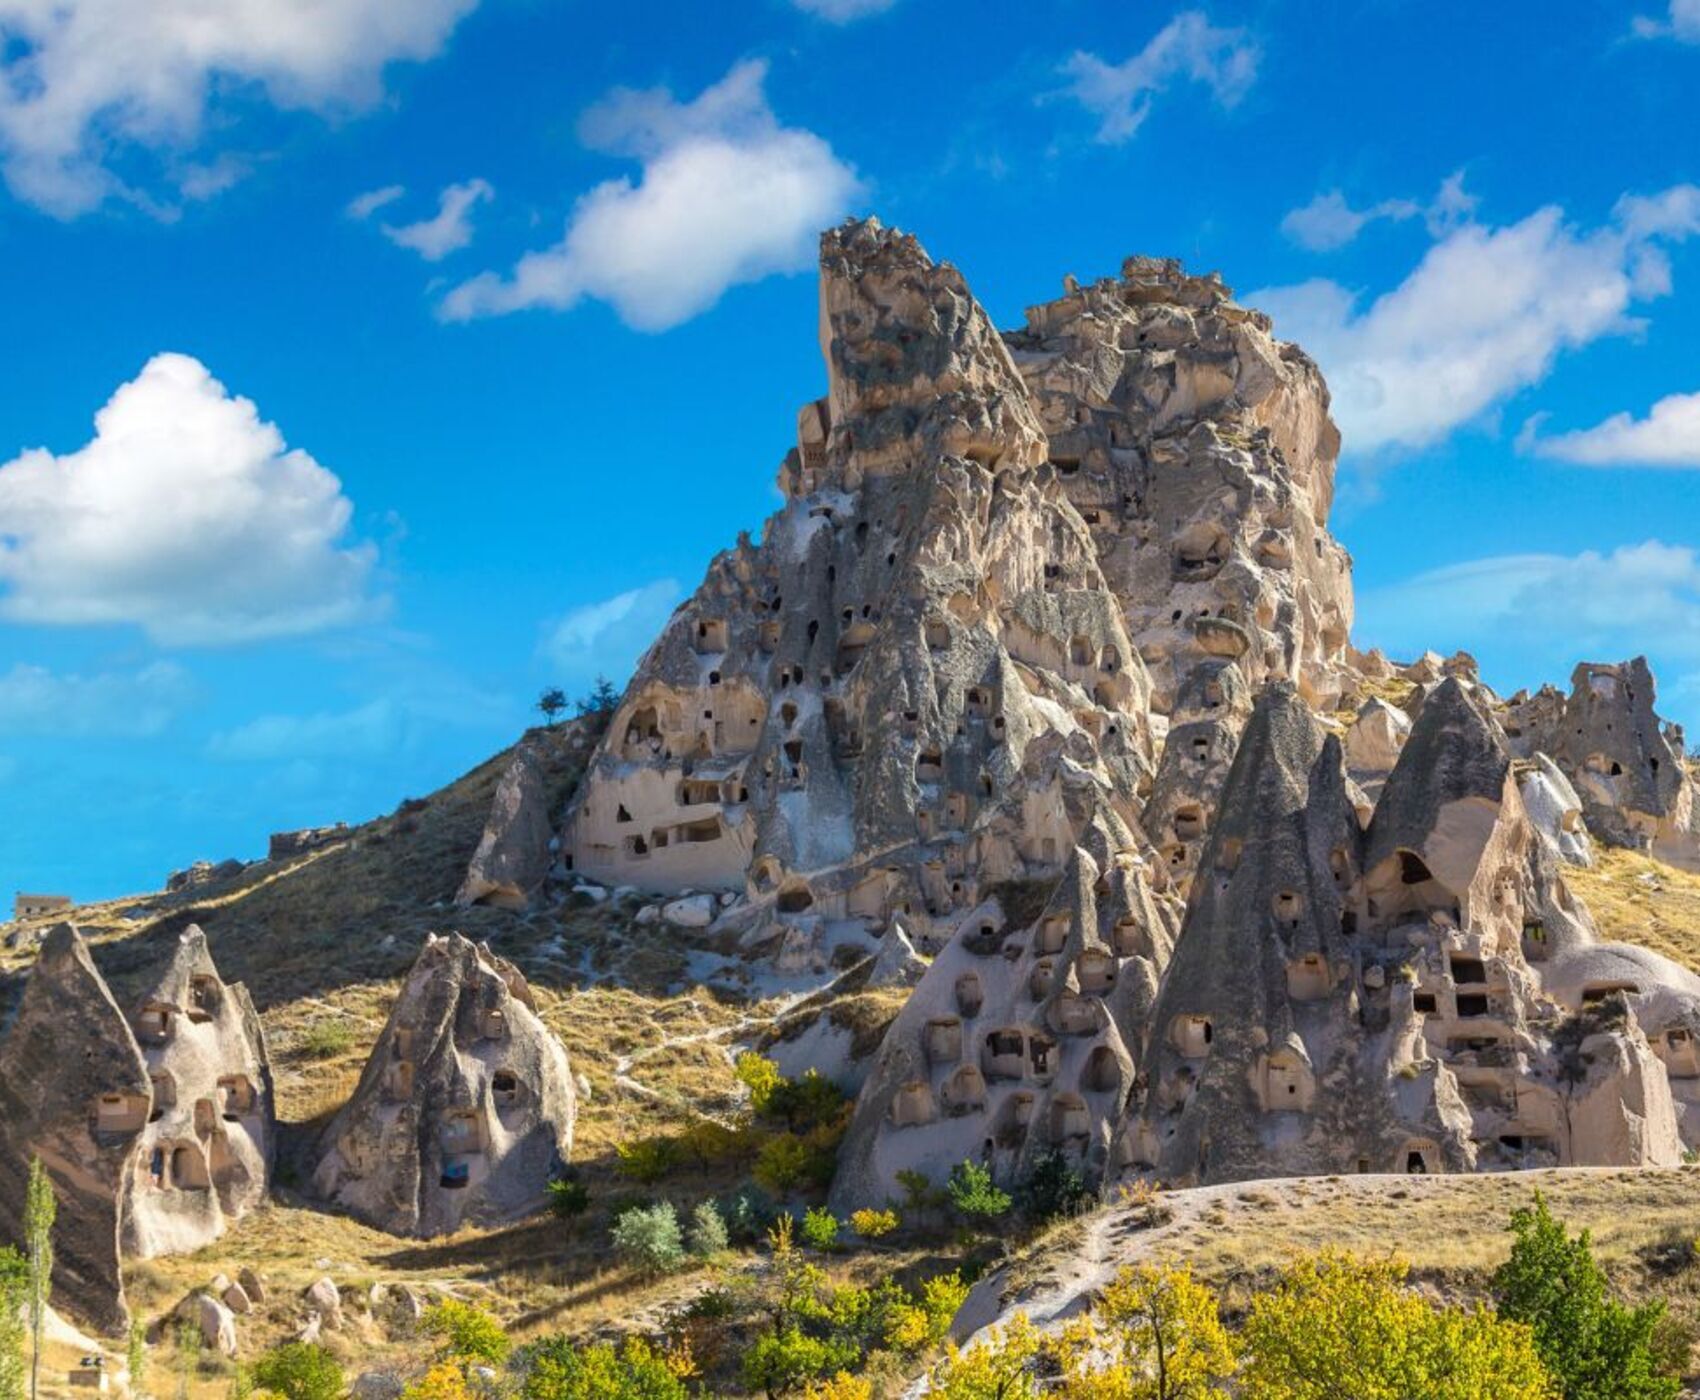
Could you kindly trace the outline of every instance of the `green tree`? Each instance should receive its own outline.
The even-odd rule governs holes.
[[[1245,1400],[1441,1400],[1552,1400],[1555,1390],[1527,1326],[1502,1319],[1487,1309],[1435,1308],[1403,1286],[1407,1267],[1398,1260],[1363,1261],[1332,1252],[1299,1260],[1286,1271],[1275,1288],[1255,1296],[1241,1334],[1242,1362],[1238,1395]]]
[[[837,1218],[824,1208],[814,1207],[807,1210],[802,1221],[801,1230],[805,1242],[817,1250],[826,1251],[836,1248],[841,1224]]]
[[[179,1322],[175,1331],[177,1370],[177,1400],[189,1400],[192,1381],[199,1366],[204,1341],[199,1322],[185,1318]]]
[[[549,1208],[556,1217],[565,1220],[571,1220],[583,1214],[589,1208],[590,1196],[588,1188],[583,1182],[573,1178],[563,1178],[550,1181],[548,1185]]]
[[[1551,1213],[1543,1196],[1537,1191],[1532,1205],[1515,1210],[1508,1228],[1516,1238],[1509,1257],[1493,1277],[1492,1289],[1501,1316],[1530,1326],[1537,1350],[1568,1400],[1663,1400],[1680,1394],[1680,1381],[1662,1372],[1654,1335],[1663,1315],[1664,1303],[1655,1301],[1631,1309],[1608,1296],[1606,1277],[1592,1256],[1589,1232],[1571,1238]]]
[[[1039,1334],[1032,1328],[1025,1314],[1017,1314],[1006,1328],[996,1329],[966,1352],[949,1343],[946,1358],[933,1369],[928,1400],[1040,1400],[1042,1393],[1035,1375],[1036,1362],[1043,1348]]]
[[[628,1338],[618,1349],[606,1342],[587,1346],[561,1335],[541,1341],[526,1349],[521,1360],[524,1377],[519,1394],[526,1400],[687,1400],[688,1394],[682,1374],[690,1369],[636,1337]]]
[[[478,1365],[496,1366],[506,1359],[511,1349],[511,1342],[501,1325],[491,1314],[472,1304],[453,1299],[444,1299],[426,1310],[421,1320],[425,1334],[439,1340],[437,1360],[457,1362],[463,1366]]]
[[[611,681],[599,674],[595,679],[591,691],[577,701],[577,712],[580,717],[602,715],[611,715],[618,705],[620,694]]]
[[[0,1247],[0,1400],[20,1400],[25,1393],[26,1379],[25,1353],[27,1333],[24,1317],[29,1295],[30,1271],[28,1262],[14,1247]]]
[[[702,1201],[693,1209],[689,1234],[690,1251],[702,1259],[721,1253],[728,1247],[729,1241],[727,1227],[717,1206],[711,1201]]]
[[[544,716],[547,724],[552,727],[560,715],[567,709],[569,702],[564,690],[558,687],[550,687],[541,692],[535,706]]]
[[[1008,1211],[1012,1203],[1010,1196],[996,1186],[988,1167],[965,1159],[952,1169],[946,1188],[951,1205],[971,1226],[989,1227],[990,1222]]]
[[[32,1347],[30,1374],[30,1400],[37,1396],[46,1314],[51,1296],[54,1255],[52,1235],[58,1205],[51,1183],[38,1156],[32,1159],[27,1182],[24,1218],[25,1243],[28,1261],[27,1301]]]
[[[615,1224],[612,1235],[615,1251],[628,1263],[645,1275],[658,1275],[672,1271],[684,1262],[685,1252],[680,1225],[674,1205],[664,1201],[651,1206],[628,1209]]]
[[[834,1345],[831,1341],[810,1335],[797,1326],[761,1335],[743,1354],[742,1377],[746,1388],[760,1392],[771,1400],[798,1388],[808,1381],[856,1362],[859,1358],[852,1349]]]
[[[1077,1214],[1093,1197],[1081,1173],[1063,1151],[1052,1149],[1039,1158],[1021,1185],[1018,1193],[1021,1210],[1033,1223],[1042,1223],[1059,1216]]]
[[[260,1357],[254,1364],[252,1373],[254,1381],[261,1389],[272,1392],[286,1400],[341,1400],[345,1390],[344,1375],[335,1358],[321,1346],[303,1342],[292,1342],[280,1346]]]
[[[126,1358],[126,1366],[130,1395],[136,1400],[143,1394],[147,1363],[146,1328],[139,1318],[132,1321],[128,1335]]]

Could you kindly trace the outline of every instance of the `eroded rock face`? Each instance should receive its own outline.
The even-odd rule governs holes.
[[[1348,678],[1346,647],[1353,613],[1349,555],[1326,532],[1340,437],[1328,413],[1328,392],[1316,367],[1297,347],[1274,339],[1268,317],[1238,305],[1220,278],[1187,276],[1176,261],[1137,257],[1126,260],[1120,277],[1069,288],[1064,298],[1028,309],[1025,328],[1006,337],[1033,395],[1058,480],[1091,528],[1105,574],[1125,607],[1130,633],[1153,678],[1157,708],[1167,711],[1189,668],[1208,655],[1238,659],[1253,686],[1271,677],[1292,678],[1312,701],[1337,697]]]
[[[1526,809],[1539,834],[1557,856],[1568,864],[1586,867],[1593,865],[1592,842],[1583,818],[1581,799],[1565,775],[1547,755],[1537,753],[1520,778],[1520,792]]]
[[[273,1152],[273,1081],[262,1028],[246,988],[220,979],[201,928],[191,925],[179,938],[169,964],[133,1006],[129,1021],[147,1064],[152,1106],[139,1137],[139,1159],[128,1183],[123,1239],[125,1253],[138,1258],[193,1251],[207,1244],[267,1196]]]
[[[1127,630],[1122,603],[1104,577],[1092,529],[1056,483],[1028,386],[956,268],[933,262],[913,238],[865,221],[834,230],[822,239],[821,328],[830,392],[800,414],[798,443],[779,473],[787,504],[762,533],[722,555],[643,660],[589,772],[562,839],[575,869],[610,884],[745,891],[784,947],[812,922],[861,919],[875,932],[899,912],[919,947],[937,946],[994,883],[1059,873],[1090,813],[1106,803],[1130,823],[1155,761],[1148,720],[1148,678]]]
[[[967,915],[954,939],[939,953],[886,1036],[841,1148],[832,1199],[842,1210],[902,1195],[898,1173],[919,1170],[938,1182],[964,1158],[985,1162],[1002,1181],[1019,1181],[1046,1153],[1063,1153],[1096,1185],[1111,1164],[1112,1134],[1120,1106],[1134,1084],[1144,1028],[1178,920],[1178,900],[1152,892],[1152,868],[1134,833],[1107,811],[1088,824],[1060,879],[1044,882],[1034,911],[991,899]]]
[[[576,1103],[573,1080],[565,1049],[538,1017],[529,987],[515,967],[457,934],[428,940],[405,983],[353,1096],[327,1129],[314,1181],[320,1193],[381,1230],[426,1238],[451,1232],[462,1224],[494,1225],[523,1217],[543,1205],[548,1183],[564,1164],[570,1151]]]
[[[147,1067],[129,1026],[74,927],[62,923],[48,935],[24,992],[17,1017],[0,1050],[0,1233],[10,1240],[23,1239],[22,1217],[30,1159],[39,1155],[58,1196],[54,1277],[55,1293],[102,1331],[116,1334],[127,1326],[120,1257],[121,1184],[134,1177],[151,1102]]]
[[[551,844],[553,837],[548,788],[534,744],[523,741],[516,749],[498,785],[488,820],[455,901],[462,906],[485,903],[516,910],[526,909],[545,882],[552,861]]]
[[[1681,728],[1661,721],[1654,710],[1655,684],[1644,657],[1617,664],[1581,663],[1572,674],[1572,689],[1560,715],[1540,712],[1530,717],[1531,725],[1545,719],[1546,728],[1534,730],[1539,743],[1557,762],[1578,792],[1589,830],[1605,842],[1647,851],[1684,868],[1700,869],[1700,810],[1697,806],[1695,782],[1688,769]]]

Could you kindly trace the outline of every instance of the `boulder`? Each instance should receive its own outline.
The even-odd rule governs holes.
[[[716,916],[717,906],[713,895],[704,893],[693,895],[670,901],[662,907],[660,917],[668,923],[681,928],[700,929],[708,927]]]

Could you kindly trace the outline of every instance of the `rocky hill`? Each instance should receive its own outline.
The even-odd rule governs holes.
[[[820,308],[828,393],[801,409],[775,516],[720,556],[652,645],[613,710],[533,733],[458,782],[365,826],[277,834],[268,860],[181,871],[165,891],[14,924],[3,955],[13,1016],[0,1050],[0,1179],[40,1154],[69,1201],[60,1297],[77,1317],[112,1332],[200,1297],[208,1332],[243,1353],[304,1332],[376,1366],[418,1358],[406,1312],[433,1288],[484,1299],[520,1332],[650,1326],[695,1283],[609,1271],[608,1224],[662,1182],[695,1201],[748,1190],[849,1214],[903,1200],[969,1161],[1010,1193],[1060,1171],[1098,1200],[1161,1189],[1180,1205],[1164,1247],[1250,1202],[1316,1197],[1336,1220],[1394,1198],[1470,1208],[1492,1173],[1616,1168],[1623,1201],[1664,1202],[1700,1140],[1700,827],[1693,768],[1642,661],[1579,665],[1569,688],[1500,698],[1466,655],[1398,663],[1353,648],[1351,560],[1327,530],[1339,442],[1318,368],[1217,279],[1142,257],[997,331],[955,268],[871,219],[823,236]],[[969,1330],[1025,1298],[1022,1269],[1092,1286],[1131,1230],[1112,1213],[1013,1262],[970,1301]],[[940,1243],[922,1231],[844,1269],[920,1269]],[[553,1181],[585,1187],[591,1208],[571,1229],[539,1213]],[[788,1122],[766,1109],[748,1050],[792,1083]],[[57,1070],[49,1030],[83,1054]]]

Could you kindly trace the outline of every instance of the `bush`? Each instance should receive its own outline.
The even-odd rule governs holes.
[[[660,1137],[649,1137],[631,1142],[616,1144],[617,1170],[623,1175],[644,1184],[653,1184],[678,1165],[678,1148],[672,1140]]]
[[[810,1176],[813,1159],[812,1153],[803,1140],[787,1133],[778,1135],[768,1140],[757,1155],[752,1174],[757,1182],[778,1195],[784,1196]]]
[[[803,1400],[875,1400],[871,1382],[865,1378],[853,1377],[843,1371],[828,1379],[812,1382],[803,1393]]]
[[[683,1263],[685,1255],[677,1213],[671,1202],[662,1202],[649,1207],[636,1207],[625,1212],[612,1229],[612,1239],[616,1251],[628,1264],[647,1275],[656,1275],[672,1271]]]
[[[527,1349],[521,1361],[525,1377],[519,1392],[523,1400],[689,1400],[684,1378],[690,1368],[638,1338],[628,1338],[618,1349],[606,1342],[587,1346],[565,1337],[552,1337]]]
[[[752,1108],[758,1115],[765,1113],[773,1094],[785,1081],[776,1063],[754,1052],[744,1052],[737,1057],[734,1068],[735,1076],[749,1090]]]
[[[1667,1374],[1658,1334],[1664,1311],[1661,1301],[1631,1309],[1607,1296],[1605,1276],[1592,1256],[1588,1231],[1571,1240],[1538,1191],[1531,1206],[1514,1211],[1509,1228],[1516,1238],[1509,1257],[1493,1277],[1492,1288],[1501,1316],[1529,1325],[1535,1346],[1566,1400],[1666,1400],[1681,1393],[1680,1381]]]
[[[1125,1269],[1108,1285],[1094,1313],[1066,1328],[1062,1345],[1066,1393],[1136,1395],[1155,1400],[1186,1400],[1190,1397],[1221,1394],[1214,1383],[1233,1374],[1236,1367],[1234,1349],[1220,1319],[1217,1299],[1210,1289],[1194,1281],[1188,1269],[1160,1269],[1144,1266]],[[1110,1359],[1107,1368],[1096,1364],[1101,1356]]]
[[[1079,1171],[1063,1153],[1053,1149],[1038,1160],[1022,1184],[1019,1192],[1021,1208],[1031,1222],[1041,1224],[1059,1216],[1075,1214],[1091,1201],[1092,1194]]]
[[[950,1343],[946,1358],[933,1369],[928,1400],[1026,1400],[1041,1400],[1042,1393],[1034,1372],[1043,1344],[1024,1314],[1017,1314],[1007,1327],[994,1330],[966,1353]]]
[[[1008,1211],[1012,1203],[1010,1196],[995,1186],[989,1168],[965,1159],[953,1169],[947,1183],[946,1191],[953,1208],[971,1224],[985,1225]]]
[[[548,1183],[548,1197],[550,1210],[558,1219],[571,1220],[584,1213],[590,1205],[590,1195],[587,1185],[576,1179],[557,1179]]]
[[[406,1386],[402,1392],[401,1400],[478,1400],[468,1383],[465,1369],[452,1362],[438,1362],[430,1367],[423,1377]]]
[[[915,1301],[901,1304],[893,1309],[886,1337],[887,1343],[899,1352],[913,1353],[940,1343],[947,1337],[952,1321],[966,1299],[969,1289],[958,1271],[925,1280]]]
[[[746,1190],[731,1197],[720,1210],[726,1224],[730,1238],[739,1244],[756,1244],[764,1239],[775,1215],[773,1204],[762,1193]]]
[[[850,1223],[856,1234],[867,1240],[876,1240],[895,1231],[900,1223],[897,1213],[891,1210],[878,1211],[869,1209],[859,1209],[851,1213]]]
[[[346,1390],[342,1369],[329,1352],[314,1343],[292,1342],[278,1347],[262,1356],[253,1364],[252,1377],[258,1387],[289,1400],[340,1400]]]
[[[805,1213],[801,1227],[804,1241],[813,1248],[824,1251],[836,1248],[841,1223],[828,1211],[823,1208],[810,1208]]]
[[[439,1341],[438,1360],[494,1366],[505,1360],[511,1349],[511,1342],[499,1322],[490,1314],[477,1306],[452,1299],[446,1299],[427,1308],[422,1319],[423,1332]]]
[[[1409,1397],[1491,1397],[1495,1400],[1550,1400],[1553,1381],[1542,1363],[1529,1327],[1497,1317],[1490,1309],[1435,1308],[1403,1287],[1406,1269],[1398,1260],[1359,1261],[1339,1253],[1326,1253],[1291,1265],[1274,1290],[1254,1297],[1241,1335],[1243,1358],[1239,1394],[1243,1400],[1329,1400],[1347,1394],[1358,1400],[1405,1400]]]
[[[311,1023],[303,1033],[299,1045],[301,1054],[306,1058],[317,1060],[327,1060],[343,1055],[352,1049],[355,1039],[353,1027],[346,1021],[322,1018]]]
[[[745,1351],[742,1366],[742,1377],[749,1390],[775,1395],[794,1389],[811,1379],[854,1363],[860,1358],[824,1340],[808,1335],[795,1326],[762,1335]]]
[[[727,1228],[718,1209],[713,1202],[705,1201],[698,1204],[693,1211],[689,1235],[690,1250],[693,1254],[705,1258],[724,1251],[728,1246],[729,1241]]]

